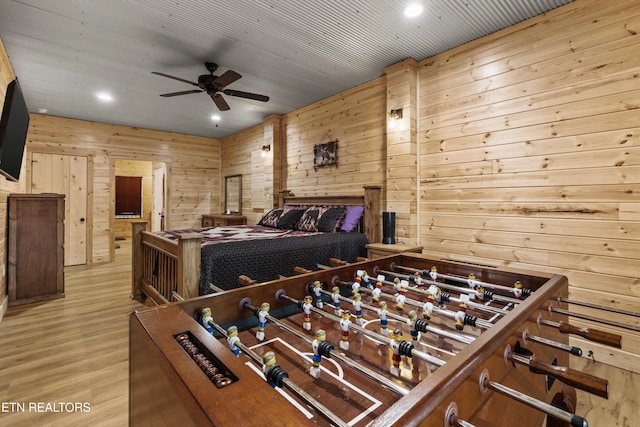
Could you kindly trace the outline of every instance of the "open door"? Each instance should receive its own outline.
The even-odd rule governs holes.
[[[160,231],[165,229],[166,197],[166,165],[163,163],[154,164],[153,173],[153,203],[151,219],[151,232]]]

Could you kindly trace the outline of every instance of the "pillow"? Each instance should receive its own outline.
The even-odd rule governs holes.
[[[346,213],[342,224],[340,228],[341,231],[350,232],[354,230],[358,224],[364,212],[364,206],[346,206]]]
[[[333,232],[338,229],[344,217],[346,210],[344,207],[328,207],[312,206],[305,210],[296,227],[298,230],[314,232]]]
[[[279,220],[283,213],[283,209],[273,209],[266,214],[265,214],[259,222],[258,225],[276,228],[278,224],[278,220]]]
[[[277,229],[292,229],[304,213],[304,210],[287,208],[285,207],[282,211],[282,213],[279,218],[276,225]]]

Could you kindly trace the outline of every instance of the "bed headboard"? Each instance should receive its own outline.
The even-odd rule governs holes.
[[[361,231],[365,233],[371,243],[376,243],[381,241],[381,212],[380,208],[381,190],[381,186],[364,186],[364,193],[361,195],[337,195],[295,196],[288,190],[281,190],[279,193],[279,208],[285,205],[294,206],[310,206],[314,205],[323,206],[365,206],[364,213],[360,225]]]

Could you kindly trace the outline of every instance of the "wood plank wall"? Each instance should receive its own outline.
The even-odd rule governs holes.
[[[91,210],[87,219],[92,226],[92,247],[88,249],[90,253],[90,262],[107,262],[114,259],[114,196],[115,164],[117,159],[127,159],[140,161],[163,162],[167,165],[167,177],[168,197],[167,228],[184,228],[200,226],[200,215],[219,209],[220,201],[220,140],[130,127],[32,114],[26,152],[41,152],[55,154],[73,154],[90,156],[93,160],[93,170],[89,172],[93,179],[93,192],[89,194]]]
[[[419,179],[420,183],[420,241],[426,253],[440,257],[559,273],[570,277],[570,297],[640,312],[640,127],[640,61],[638,53],[640,26],[640,3],[636,0],[605,1],[579,0],[561,8],[420,63]],[[575,340],[581,347],[596,348],[600,360],[639,371],[640,337],[623,331],[623,351],[615,352]],[[618,315],[599,315],[619,320]]]
[[[6,311],[8,302],[6,270],[7,270],[6,262],[7,256],[6,250],[7,244],[7,196],[11,193],[25,193],[26,182],[23,178],[25,172],[21,172],[21,179],[17,182],[8,181],[4,176],[0,176],[0,216],[3,220],[0,223],[0,264],[2,267],[0,270],[0,320]],[[7,85],[16,78],[3,44],[0,38],[0,114],[2,113]],[[24,171],[24,158],[22,171]]]

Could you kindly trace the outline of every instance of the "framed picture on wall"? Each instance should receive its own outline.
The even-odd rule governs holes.
[[[320,167],[328,166],[337,165],[337,145],[338,141],[334,140],[323,144],[314,145],[314,170]]]

